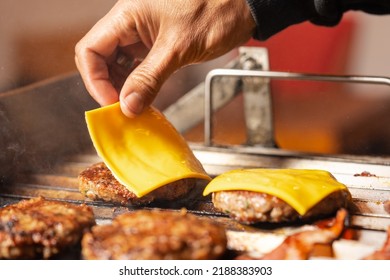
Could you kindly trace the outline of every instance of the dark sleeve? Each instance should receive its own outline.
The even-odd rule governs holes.
[[[316,25],[331,26],[337,25],[346,11],[353,10],[358,10],[374,14],[390,14],[390,0],[302,0],[246,0],[249,6],[256,23],[257,27],[254,38],[260,40],[265,40],[291,25],[300,23],[305,21],[309,21]]]

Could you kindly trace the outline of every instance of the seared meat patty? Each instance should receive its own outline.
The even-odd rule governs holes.
[[[112,224],[94,226],[90,233],[85,234],[82,241],[82,255],[84,259],[125,259],[148,260],[155,259],[172,260],[189,259],[193,260],[202,259],[216,259],[221,257],[224,253],[226,249],[227,241],[225,230],[222,226],[214,223],[208,219],[198,217],[188,213],[184,210],[178,212],[174,212],[166,210],[139,210],[119,215],[112,222]]]
[[[132,192],[116,180],[112,173],[105,164],[102,162],[93,165],[80,173],[78,177],[79,183],[79,189],[82,194],[89,199],[94,200],[101,200],[115,203],[123,205],[144,205],[156,200],[164,200],[162,201],[174,200],[185,196],[191,190],[196,186],[196,179],[189,178],[176,181],[166,185],[144,196],[139,198]]]
[[[218,210],[227,214],[238,221],[245,224],[252,224],[262,222],[270,222],[274,223],[285,222],[292,222],[298,220],[306,220],[317,217],[331,215],[341,208],[347,208],[350,196],[347,191],[338,191],[333,193],[326,197],[311,209],[303,216],[300,216],[299,213],[288,204],[282,200],[274,196],[263,193],[247,191],[220,191],[212,194],[212,200],[214,207]]]
[[[28,200],[23,200],[15,204],[6,206],[0,209],[0,259],[47,259],[77,245],[80,247],[80,242],[84,231],[95,225],[95,219],[92,209],[86,205],[74,205],[66,202],[48,201],[41,197]]]

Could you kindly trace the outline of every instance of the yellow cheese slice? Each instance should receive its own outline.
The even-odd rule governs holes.
[[[287,203],[297,211],[300,215],[304,215],[307,211],[325,197],[334,192],[340,190],[348,190],[346,186],[335,179],[331,173],[322,170],[286,169],[242,169],[229,171],[214,178],[205,188],[203,194],[205,196],[213,192],[235,190],[242,190],[266,193],[278,197]]]
[[[85,112],[87,124],[91,139],[98,154],[120,183],[140,197],[166,184],[185,178],[195,178],[211,180],[195,156],[185,140],[161,112],[151,106],[140,115],[134,118],[128,118],[122,113],[119,103]]]

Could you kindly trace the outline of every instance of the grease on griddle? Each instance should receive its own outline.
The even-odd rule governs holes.
[[[354,174],[355,177],[361,176],[362,177],[377,177],[376,175],[371,173],[367,171],[362,171],[364,172]]]

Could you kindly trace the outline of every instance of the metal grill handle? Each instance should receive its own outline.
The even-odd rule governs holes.
[[[205,99],[204,138],[204,144],[207,146],[213,146],[212,139],[212,106],[213,108],[212,99],[212,83],[214,78],[223,76],[238,77],[258,77],[267,79],[271,78],[273,79],[296,80],[305,80],[318,81],[335,82],[358,83],[373,84],[386,85],[390,86],[390,77],[370,76],[351,76],[310,74],[302,73],[279,72],[275,71],[245,70],[235,69],[214,69],[208,73],[205,79]]]

